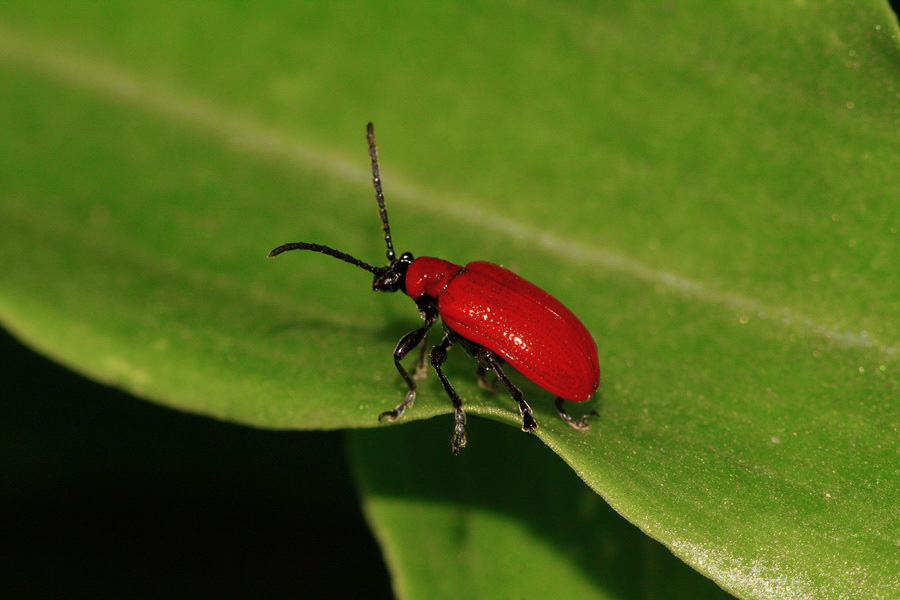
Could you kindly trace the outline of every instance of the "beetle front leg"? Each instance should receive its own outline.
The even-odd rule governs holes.
[[[575,429],[582,430],[589,429],[590,425],[587,420],[591,417],[597,417],[600,415],[595,411],[591,411],[582,416],[580,419],[573,419],[567,412],[564,407],[565,400],[558,396],[555,401],[555,405],[563,421]]]
[[[446,392],[450,398],[455,410],[455,423],[454,432],[451,438],[451,449],[454,454],[459,454],[460,449],[466,446],[467,441],[465,428],[466,420],[466,415],[463,409],[463,404],[461,399],[453,388],[443,371],[442,366],[447,357],[447,350],[454,343],[450,334],[446,334],[439,345],[431,349],[431,362]]]
[[[386,419],[393,421],[400,417],[408,407],[412,406],[415,400],[417,388],[415,381],[418,377],[419,366],[411,377],[401,363],[402,359],[417,346],[424,343],[428,332],[435,322],[438,315],[436,308],[428,304],[422,303],[419,308],[426,323],[422,327],[404,335],[398,343],[393,353],[395,366],[407,385],[408,389],[403,401],[392,410],[383,412],[378,417],[379,421]],[[424,359],[424,348],[420,360]]]
[[[530,407],[523,397],[521,392],[504,373],[500,365],[500,359],[492,352],[485,349],[480,354],[483,359],[497,375],[506,387],[512,397],[518,404],[523,421],[522,430],[526,432],[532,432],[539,427],[534,418]]]

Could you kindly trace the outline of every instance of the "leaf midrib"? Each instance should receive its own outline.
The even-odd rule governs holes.
[[[85,89],[109,100],[123,102],[162,119],[189,124],[202,133],[218,138],[233,151],[289,163],[362,188],[369,174],[356,160],[351,161],[336,153],[302,142],[249,116],[218,106],[212,102],[164,83],[136,75],[121,67],[61,47],[58,41],[35,40],[20,34],[0,22],[0,57],[20,67],[26,67],[71,87]],[[656,269],[626,256],[576,241],[570,241],[538,228],[480,208],[484,204],[432,190],[391,175],[391,201],[409,206],[514,239],[527,239],[548,253],[572,263],[596,266],[665,288],[687,297],[752,315],[767,314],[768,318],[795,332],[816,335],[840,346],[874,350],[887,359],[897,359],[898,347],[873,338],[859,327],[840,330],[833,324],[820,323],[787,306],[773,307],[759,301],[673,273]],[[421,198],[432,198],[440,201],[422,202]]]

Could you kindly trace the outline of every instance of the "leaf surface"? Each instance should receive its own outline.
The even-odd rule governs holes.
[[[397,339],[419,323],[407,298],[373,296],[366,273],[324,257],[297,252],[266,261],[267,250],[285,241],[316,241],[375,262],[384,254],[367,172],[363,125],[375,120],[397,247],[458,262],[479,259],[501,263],[554,294],[579,315],[598,341],[603,378],[599,395],[584,407],[602,413],[592,431],[580,435],[558,422],[546,394],[519,378],[541,424],[538,436],[616,510],[728,590],[744,598],[893,597],[898,590],[898,353],[900,294],[898,281],[900,66],[897,20],[882,1],[751,7],[739,4],[559,4],[383,6],[210,6],[167,2],[105,4],[7,2],[0,9],[0,140],[0,320],[21,338],[78,371],[171,406],[261,427],[311,429],[374,427],[376,414],[397,403],[404,392],[389,355]],[[469,360],[454,354],[447,371],[473,414],[517,424],[510,400],[477,389]],[[429,379],[407,421],[442,415],[450,410],[434,377]],[[466,452],[479,452],[480,436],[473,434]]]

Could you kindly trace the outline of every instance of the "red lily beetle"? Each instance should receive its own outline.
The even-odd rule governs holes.
[[[462,400],[449,382],[442,368],[449,348],[456,342],[478,361],[477,377],[481,388],[494,389],[486,378],[487,371],[493,371],[517,403],[523,422],[522,430],[530,433],[538,427],[529,405],[501,368],[506,362],[534,383],[556,396],[555,405],[562,419],[574,429],[589,429],[588,418],[597,414],[594,410],[576,420],[569,416],[563,405],[564,400],[587,401],[598,388],[600,373],[596,345],[583,324],[561,303],[546,292],[503,267],[487,262],[470,262],[463,267],[434,257],[415,258],[408,251],[397,257],[393,246],[381,183],[372,122],[367,124],[367,136],[374,186],[387,249],[388,266],[377,267],[328,246],[304,242],[284,244],[272,250],[269,258],[290,250],[309,250],[325,254],[365,269],[374,275],[373,290],[391,292],[402,290],[415,301],[425,324],[401,337],[393,353],[396,368],[408,387],[404,400],[393,409],[380,414],[379,419],[397,420],[416,398],[416,380],[425,375],[426,335],[438,318],[442,318],[444,334],[440,343],[431,349],[430,361],[455,409],[455,426],[450,447],[455,454],[466,445],[465,416]],[[421,346],[417,367],[411,376],[400,361],[417,346]]]

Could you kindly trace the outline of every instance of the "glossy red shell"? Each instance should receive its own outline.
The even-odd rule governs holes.
[[[425,296],[437,299],[438,312],[447,326],[464,338],[494,351],[531,381],[549,392],[567,400],[586,401],[597,389],[600,373],[596,346],[591,336],[579,319],[561,303],[546,292],[503,267],[487,262],[472,262],[462,267],[437,258],[419,257],[410,264],[406,277],[406,292],[415,299]]]

